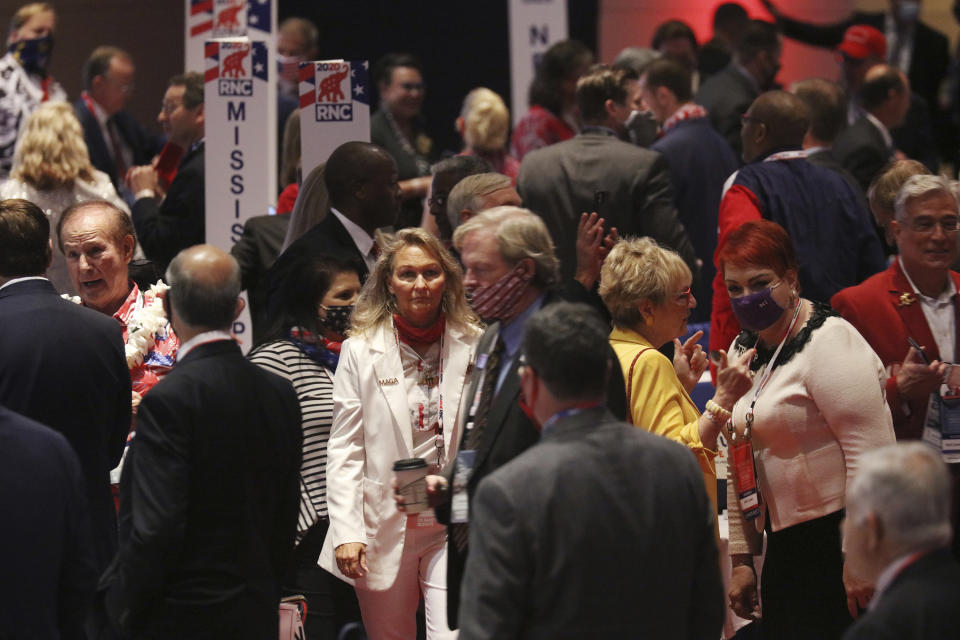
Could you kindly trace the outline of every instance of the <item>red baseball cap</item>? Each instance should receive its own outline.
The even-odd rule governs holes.
[[[846,30],[842,41],[837,50],[854,59],[861,60],[871,56],[875,56],[882,59],[886,56],[887,45],[885,35],[875,28],[865,25],[853,25]]]

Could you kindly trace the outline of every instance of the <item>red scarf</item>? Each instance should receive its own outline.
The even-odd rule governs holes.
[[[427,327],[423,328],[416,327],[410,324],[396,313],[393,317],[399,339],[408,344],[414,343],[421,344],[429,344],[439,340],[445,328],[445,317],[442,313],[433,324]]]

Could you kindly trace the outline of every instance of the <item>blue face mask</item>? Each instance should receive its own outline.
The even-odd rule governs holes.
[[[29,72],[46,76],[50,58],[53,49],[54,41],[53,36],[48,34],[44,37],[19,41],[9,45],[8,50],[23,68]]]
[[[920,11],[920,3],[915,1],[905,0],[898,5],[897,12],[898,18],[903,22],[914,22],[918,19]]]
[[[773,297],[772,290],[781,284],[782,281],[760,291],[739,297],[730,299],[732,309],[742,328],[751,331],[760,331],[770,327],[780,318],[785,309],[779,305]]]

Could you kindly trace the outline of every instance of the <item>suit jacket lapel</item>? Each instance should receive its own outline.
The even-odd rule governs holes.
[[[898,259],[896,268],[892,278],[892,287],[889,291],[890,301],[900,316],[907,331],[907,335],[914,338],[924,348],[925,355],[931,360],[942,358],[922,309],[922,304],[904,275]],[[953,360],[953,354],[948,354],[948,360]],[[904,354],[906,354],[908,345],[904,345]]]
[[[406,457],[412,456],[413,446],[410,418],[403,368],[398,348],[387,348],[387,340],[394,341],[390,323],[384,323],[377,329],[370,346],[371,356],[376,382],[384,396],[393,417],[396,428],[400,431],[401,436],[407,448]]]
[[[490,450],[492,443],[496,442],[511,410],[517,404],[520,391],[519,377],[518,375],[519,357],[512,364],[499,390],[496,394],[491,405],[486,428],[482,435],[483,441],[477,453],[477,458],[475,462],[475,468],[479,468],[482,464]]]
[[[469,380],[466,384],[460,403],[460,408],[457,419],[458,431],[460,435],[460,448],[464,446],[466,434],[466,423],[469,412],[476,399],[476,395],[480,390],[480,383],[484,372],[474,364]],[[480,360],[481,356],[489,357],[492,352],[499,334],[499,321],[487,328],[478,345],[476,353],[476,361]]]
[[[467,397],[462,395],[470,353],[470,349],[463,339],[463,333],[458,329],[448,327],[444,338],[442,358],[442,368],[443,378],[441,384],[441,394],[444,401],[443,412],[443,435],[445,451],[450,452],[452,444],[459,444],[453,438],[454,434],[460,431],[454,427],[459,424],[459,415]]]

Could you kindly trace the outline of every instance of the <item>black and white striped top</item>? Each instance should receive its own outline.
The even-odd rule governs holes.
[[[303,456],[300,475],[301,494],[298,525],[298,542],[320,518],[327,516],[326,486],[327,447],[332,422],[333,408],[332,390],[333,386],[332,372],[310,358],[288,340],[283,339],[268,343],[259,348],[249,356],[250,361],[267,370],[290,380],[299,400],[302,417],[303,441]]]

